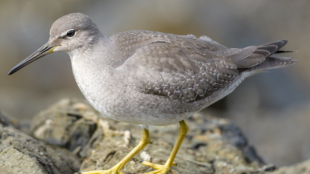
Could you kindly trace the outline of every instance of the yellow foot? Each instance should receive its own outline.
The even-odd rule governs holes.
[[[112,169],[108,169],[110,170],[97,170],[85,172],[79,172],[79,174],[122,174],[120,171]]]
[[[167,174],[170,170],[172,168],[167,165],[161,165],[155,164],[145,161],[143,161],[142,164],[153,168],[157,170],[153,171],[150,172],[145,174]],[[175,166],[176,166],[176,163],[171,164]]]

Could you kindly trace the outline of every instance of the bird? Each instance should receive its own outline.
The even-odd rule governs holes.
[[[144,160],[142,164],[154,168],[151,173],[165,174],[171,171],[171,167],[175,165],[174,160],[189,128],[185,121],[189,117],[229,94],[247,77],[269,69],[285,67],[295,64],[296,60],[286,57],[275,56],[278,54],[291,52],[280,49],[289,41],[285,39],[266,44],[241,48],[228,48],[206,36],[197,37],[193,35],[178,35],[152,31],[136,30],[107,35],[102,34],[97,26],[87,15],[80,13],[70,13],[57,20],[51,25],[49,41],[28,57],[12,68],[8,74],[10,75],[38,59],[54,52],[67,52],[70,58],[74,77],[79,88],[91,105],[102,114],[102,118],[106,118],[128,123],[142,125],[142,137],[137,146],[118,163],[110,169],[81,172],[85,174],[122,174],[121,169],[138,153],[150,143],[151,139],[148,125],[161,126],[179,123],[177,139],[169,157],[164,165],[154,164]]]

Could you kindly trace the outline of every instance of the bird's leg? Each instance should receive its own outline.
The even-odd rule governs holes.
[[[168,159],[165,164],[166,165],[161,165],[153,164],[149,162],[143,161],[142,164],[153,168],[157,170],[153,171],[152,171],[146,174],[164,174],[168,173],[173,165],[177,165],[173,162],[180,147],[189,129],[188,125],[186,124],[184,120],[183,120],[179,122],[180,124],[178,135],[176,142],[170,155]]]
[[[138,153],[148,144],[150,143],[151,139],[149,131],[145,127],[143,130],[143,134],[141,139],[139,143],[130,153],[126,155],[127,156],[120,161],[120,162],[110,169],[108,170],[98,170],[86,172],[81,172],[81,174],[122,174],[120,171],[125,165],[127,163]]]

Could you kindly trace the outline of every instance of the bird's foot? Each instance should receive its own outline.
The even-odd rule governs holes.
[[[145,161],[143,161],[142,164],[153,168],[157,170],[153,171],[152,171],[148,173],[145,174],[166,174],[170,171],[171,167],[169,167],[169,166],[165,164],[166,165],[161,165],[155,164]],[[171,164],[175,166],[176,166],[176,163]]]
[[[85,172],[79,172],[79,174],[122,174],[119,170],[115,169],[111,168],[113,169],[105,170],[97,170]]]

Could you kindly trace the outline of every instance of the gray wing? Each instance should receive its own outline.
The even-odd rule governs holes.
[[[169,38],[165,41],[154,41],[135,50],[134,54],[128,58],[120,68],[125,68],[127,73],[126,76],[128,83],[137,87],[142,92],[147,94],[164,96],[174,100],[182,100],[187,102],[191,102],[210,96],[216,91],[225,87],[230,84],[239,73],[237,66],[232,60],[223,56],[214,54],[210,49],[210,44],[200,39],[196,39],[189,37],[184,37],[180,36],[173,38]]]
[[[209,96],[218,90],[222,89],[231,84],[238,75],[243,72],[250,72],[247,74],[253,74],[262,70],[277,68],[294,64],[295,60],[271,57],[272,54],[281,53],[281,48],[287,43],[287,39],[258,46],[251,46],[244,48],[227,48],[205,36],[198,38],[192,35],[182,36],[157,32],[143,31],[129,31],[111,37],[115,43],[117,50],[118,56],[116,63],[112,66],[117,66],[119,70],[124,70],[127,85],[133,86],[142,92],[147,94],[163,96],[173,100],[182,100],[188,102],[192,102]]]

